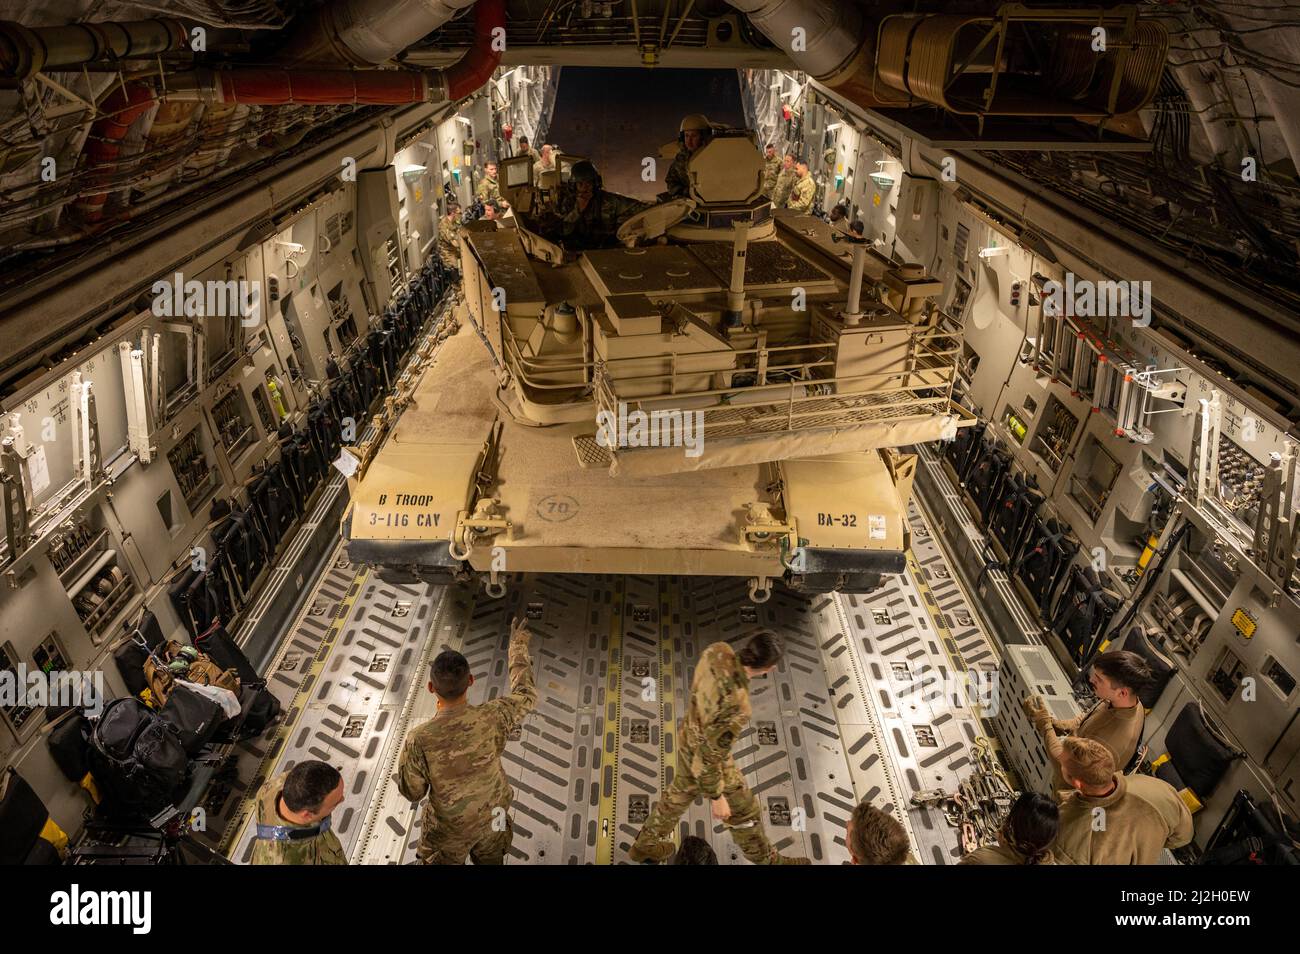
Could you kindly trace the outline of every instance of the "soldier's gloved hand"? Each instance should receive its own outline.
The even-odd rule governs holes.
[[[1038,731],[1044,733],[1053,727],[1053,719],[1042,697],[1037,694],[1024,700],[1023,705],[1026,713]]]
[[[720,821],[725,821],[731,816],[731,809],[725,796],[719,796],[718,798],[711,801],[711,811],[714,818]]]
[[[517,639],[526,643],[528,642],[532,634],[526,618],[521,618],[517,617],[512,621],[510,637],[512,641]]]

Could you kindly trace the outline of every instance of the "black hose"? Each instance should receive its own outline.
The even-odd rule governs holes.
[[[1080,664],[1081,670],[1094,658],[1105,637],[1121,633],[1130,625],[1141,604],[1146,598],[1153,584],[1164,571],[1167,557],[1179,544],[1191,526],[1191,522],[1182,516],[1181,522],[1164,546],[1152,559],[1159,560],[1158,564],[1144,574],[1125,614],[1117,623],[1113,622],[1110,626],[1097,634]]]

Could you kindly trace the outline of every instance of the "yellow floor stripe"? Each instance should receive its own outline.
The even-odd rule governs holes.
[[[596,862],[599,866],[612,864],[617,835],[617,793],[619,746],[621,731],[622,629],[624,609],[624,578],[618,575],[614,582],[608,647],[603,750],[604,754],[599,783],[601,787],[599,810],[600,825],[596,849]],[[605,773],[609,773],[610,785],[605,784]]]
[[[674,690],[673,645],[676,633],[671,624],[675,608],[678,604],[676,588],[669,586],[667,579],[661,580],[660,621],[659,631],[660,653],[659,677],[656,689],[660,715],[660,793],[666,790],[668,783],[666,770],[670,759],[676,759]],[[677,585],[681,585],[680,577]]]
[[[232,817],[218,850],[228,856],[237,844],[248,821],[254,813],[260,788],[274,773],[280,762],[287,742],[297,728],[297,720],[292,724],[285,720],[279,723],[271,734],[262,738],[266,745],[266,754],[260,763],[236,813]],[[344,598],[337,606],[329,627],[308,670],[313,678],[309,681],[304,674],[294,696],[284,708],[285,713],[297,711],[299,719],[305,710],[311,691],[315,689],[338,636],[347,620],[370,571],[364,565],[356,573]],[[324,581],[324,574],[317,582]]]

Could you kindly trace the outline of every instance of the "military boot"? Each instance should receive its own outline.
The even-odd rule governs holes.
[[[659,863],[665,861],[674,854],[676,847],[671,841],[654,841],[638,838],[629,851],[629,859],[634,863],[643,863],[648,861]]]

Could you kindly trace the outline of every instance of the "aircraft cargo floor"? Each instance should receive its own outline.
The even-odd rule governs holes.
[[[787,653],[776,673],[753,684],[753,720],[734,748],[736,760],[763,807],[769,836],[781,851],[826,863],[846,862],[845,821],[855,802],[868,797],[906,822],[922,864],[950,864],[960,857],[959,833],[936,807],[913,807],[913,793],[942,788],[952,793],[971,770],[975,740],[993,736],[965,694],[951,689],[952,680],[997,669],[997,653],[915,504],[910,513],[913,541],[908,570],[871,595],[800,596],[778,587],[766,604],[749,603],[745,580],[704,577],[516,576],[503,599],[491,600],[478,588],[391,585],[349,563],[340,548],[323,571],[270,666],[270,686],[284,702],[285,721],[261,739],[241,747],[230,784],[215,786],[207,801],[208,841],[239,863],[251,853],[254,796],[262,780],[306,757],[323,759],[343,770],[348,794],[332,820],[353,864],[413,862],[420,812],[398,794],[392,776],[407,730],[432,715],[434,700],[426,688],[428,662],[443,648],[456,648],[468,657],[476,678],[470,701],[493,698],[507,687],[506,645],[510,620],[516,612],[530,616],[538,705],[504,755],[514,788],[512,863],[620,863],[674,765],[677,726],[694,664],[705,645],[721,640],[739,642],[761,625],[783,636]],[[747,863],[701,802],[683,818],[682,827],[712,842],[722,863]]]

